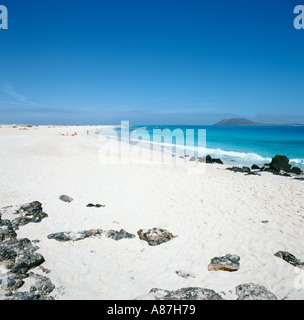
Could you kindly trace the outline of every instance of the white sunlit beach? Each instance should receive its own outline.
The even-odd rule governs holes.
[[[202,319],[206,314],[207,301],[268,300],[304,300],[304,107],[303,102],[304,4],[284,0],[254,1],[139,0],[59,1],[16,1],[0,0],[0,301],[4,311],[25,311],[3,301],[48,300],[54,307],[57,301],[98,301],[99,317],[116,316],[145,317],[163,315],[182,315]],[[212,304],[212,312],[226,310]],[[80,304],[71,310],[80,311]]]

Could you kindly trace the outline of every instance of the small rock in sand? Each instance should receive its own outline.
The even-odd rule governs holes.
[[[217,257],[213,258],[208,266],[208,271],[216,271],[220,270],[233,272],[238,270],[240,266],[239,264],[240,256],[228,254],[222,257]]]
[[[168,230],[154,227],[155,228],[149,229],[139,229],[137,233],[140,239],[143,240],[147,241],[150,246],[155,246],[168,241],[176,237],[171,233]]]
[[[181,277],[186,279],[190,277],[195,278],[195,276],[191,273],[185,272],[181,270],[178,270],[174,272],[176,273],[176,274]]]
[[[98,203],[94,205],[95,204],[90,203],[86,206],[89,207],[97,207],[95,208],[105,207],[105,205],[99,204]]]
[[[135,238],[135,235],[127,232],[125,230],[121,229],[120,231],[113,230],[109,230],[105,232],[105,236],[112,239],[117,241],[125,238],[130,239]]]
[[[292,254],[286,251],[279,251],[274,254],[277,257],[281,258],[285,261],[292,265],[301,269],[304,269],[304,262],[302,262],[298,259]]]
[[[59,198],[61,200],[65,202],[71,203],[69,202],[73,201],[73,198],[69,197],[71,196],[64,195],[60,195]]]

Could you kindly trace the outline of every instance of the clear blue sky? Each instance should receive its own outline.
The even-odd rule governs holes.
[[[63,124],[119,124],[121,120],[129,120],[131,124],[212,124],[225,118],[244,117],[254,121],[278,123],[304,122],[304,29],[298,31],[293,27],[294,7],[299,4],[304,4],[304,0],[216,0],[92,0],[84,1],[0,0],[0,4],[8,6],[8,30],[0,30],[0,123]]]

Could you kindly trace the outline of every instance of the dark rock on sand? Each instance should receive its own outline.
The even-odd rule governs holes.
[[[223,300],[223,299],[219,294],[214,291],[210,289],[195,287],[187,287],[189,288],[184,288],[173,291],[166,290],[155,288],[151,289],[147,296],[141,297],[141,298],[145,299],[149,298],[153,298],[156,300]]]
[[[135,238],[135,235],[127,232],[125,230],[121,229],[120,231],[112,230],[105,231],[105,236],[112,239],[117,241],[125,238],[130,239]]]
[[[299,268],[304,269],[304,262],[302,262],[293,255],[290,253],[286,251],[279,251],[274,254],[277,257],[281,258],[285,261],[294,266]]]
[[[238,286],[237,286],[235,290],[238,297],[237,301],[238,300],[277,300],[277,298],[273,293],[269,291],[263,286],[257,284],[249,283],[245,283],[247,284],[242,284]]]
[[[68,241],[78,241],[89,237],[96,236],[101,236],[103,233],[104,232],[100,229],[92,229],[88,230],[84,230],[76,232],[69,231],[65,232],[59,232],[50,234],[46,237],[49,239],[55,239],[55,240],[63,242]]]
[[[97,236],[100,237],[103,235],[108,238],[110,238],[117,241],[122,239],[125,238],[131,239],[132,238],[136,238],[134,234],[129,233],[122,229],[120,231],[112,230],[91,229],[89,230],[84,230],[76,232],[69,231],[65,232],[59,232],[47,235],[48,239],[55,239],[55,240],[63,242],[68,241],[77,241],[82,240],[89,237],[93,237]]]
[[[138,230],[137,234],[141,240],[147,241],[150,246],[155,246],[165,242],[169,241],[175,237],[177,237],[172,234],[168,230],[154,227],[155,228],[149,229],[142,229]]]
[[[8,239],[14,238],[17,236],[16,232],[15,232],[13,227],[11,221],[7,220],[2,220],[0,214],[0,242],[5,240]],[[0,254],[1,256],[1,252]]]
[[[299,175],[303,172],[302,171],[300,168],[296,167],[292,167],[291,172],[292,173],[297,174],[295,175]]]
[[[24,274],[31,269],[40,265],[45,261],[42,255],[35,252],[38,249],[34,246],[33,246],[30,240],[26,238],[21,239],[10,239],[9,241],[1,242],[0,245],[0,250],[6,253],[5,257],[2,256],[0,259],[5,262],[8,269],[11,269],[11,272],[19,274]]]
[[[41,204],[37,201],[21,206],[17,211],[15,206],[6,207],[1,209],[0,220],[0,264],[4,268],[5,272],[0,273],[0,288],[8,293],[4,294],[0,289],[0,299],[13,300],[53,299],[47,295],[54,289],[54,286],[48,278],[27,271],[41,265],[45,261],[43,256],[36,252],[38,248],[32,244],[30,240],[26,238],[18,239],[15,230],[21,225],[31,222],[40,222],[43,218],[47,216],[42,210]],[[30,292],[20,292],[19,289],[23,286],[26,281],[30,281],[32,285]],[[3,217],[10,217],[11,219],[3,219]],[[37,290],[37,294],[32,293]]]
[[[56,287],[52,283],[48,277],[30,272],[26,276],[26,281],[31,281],[31,285],[28,292],[10,292],[6,294],[6,300],[53,300],[53,298],[48,296],[54,289]],[[3,289],[8,291],[11,290],[15,290],[19,288],[26,282],[22,280],[15,277],[7,281],[2,281],[5,285]],[[0,282],[1,283],[1,277]]]
[[[6,273],[2,274],[0,274],[0,288],[7,291],[17,290],[19,288],[24,284],[23,278],[25,277],[20,275],[9,272]]]
[[[73,201],[73,198],[69,196],[65,195],[60,195],[59,198],[61,200],[65,202],[71,203],[69,202]]]
[[[304,177],[295,177],[294,180],[304,181]]]
[[[271,162],[269,165],[271,170],[273,170],[279,172],[282,170],[286,172],[290,172],[291,168],[291,166],[289,163],[289,158],[283,155],[275,155],[277,156],[273,157]]]
[[[95,208],[105,207],[105,205],[99,204],[95,204],[95,205],[91,203],[90,203],[86,206],[89,207],[97,207]]]
[[[36,223],[41,222],[44,218],[49,216],[42,210],[42,204],[38,201],[33,201],[33,202],[25,204],[21,206],[10,206],[2,208],[1,209],[0,213],[2,218],[6,219],[8,218],[11,223],[13,228],[17,230],[19,226],[22,226],[27,224],[31,222]]]
[[[181,277],[186,279],[190,277],[195,278],[195,276],[191,273],[180,270],[175,271],[176,274]]]
[[[213,163],[222,164],[224,163],[220,160],[222,159],[217,158],[213,158],[209,155],[207,155],[206,158],[206,163]]]
[[[247,172],[245,175],[256,175],[260,176],[260,174],[256,172],[252,171]]]
[[[209,155],[205,156],[207,157],[192,157],[191,156],[190,161],[195,161],[197,158],[198,162],[201,162],[211,164],[215,163],[219,164],[223,164],[224,163],[220,160],[222,159],[217,158],[213,158]]]
[[[228,254],[222,257],[217,257],[213,258],[208,266],[208,271],[216,271],[220,270],[233,272],[238,270],[240,266],[239,262],[240,260],[240,256]]]
[[[32,268],[36,267],[44,262],[44,257],[40,254],[35,252],[37,249],[31,242],[29,239],[25,238],[21,239],[17,239],[17,235],[13,228],[13,224],[8,220],[2,220],[2,217],[0,217],[0,257],[0,263],[2,264],[13,273],[23,274]]]
[[[250,168],[245,166],[241,167],[243,168],[234,166],[233,167],[229,167],[225,169],[228,170],[235,172],[247,173],[251,172]]]
[[[258,165],[254,164],[251,166],[252,171],[253,170],[259,170],[260,168]]]

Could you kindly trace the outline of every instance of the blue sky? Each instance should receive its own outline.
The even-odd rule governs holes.
[[[220,0],[216,1],[192,0],[94,0],[82,1],[0,0],[0,4],[8,6],[8,30],[0,30],[0,123],[55,124],[119,124],[121,120],[129,120],[131,124],[212,124],[225,118],[244,117],[254,121],[273,123],[304,123],[304,29],[297,30],[293,27],[294,7],[304,1],[278,0]]]

